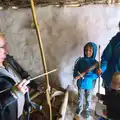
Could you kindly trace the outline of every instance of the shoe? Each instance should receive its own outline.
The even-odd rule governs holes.
[[[88,118],[90,117],[90,111],[86,111],[85,117]]]
[[[80,116],[81,115],[77,114],[74,116],[74,120],[80,120]]]
[[[87,120],[93,120],[95,119],[91,116],[88,116],[90,117],[85,119]]]

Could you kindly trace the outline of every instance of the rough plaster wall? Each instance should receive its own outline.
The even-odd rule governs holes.
[[[120,8],[116,6],[96,5],[89,5],[78,8],[57,8],[52,6],[41,8],[36,8],[38,18],[40,27],[41,35],[43,43],[47,62],[48,70],[51,70],[55,68],[59,68],[59,71],[51,74],[50,78],[51,82],[53,82],[58,85],[60,84],[63,88],[66,88],[68,84],[72,85],[72,72],[73,66],[75,61],[78,57],[83,55],[83,47],[87,41],[92,41],[101,45],[101,52],[107,44],[110,39],[118,30],[117,24],[120,19]],[[32,76],[39,75],[37,74],[43,73],[42,65],[39,50],[36,34],[34,29],[30,28],[32,20],[31,10],[27,9],[13,10],[10,9],[5,11],[0,11],[0,26],[1,30],[5,33],[9,46],[10,53],[15,56],[16,59],[21,63],[24,68],[30,72]]]

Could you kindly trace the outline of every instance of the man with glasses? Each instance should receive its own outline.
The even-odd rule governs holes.
[[[28,101],[25,100],[26,96],[28,96],[27,92],[29,91],[27,86],[29,83],[30,82],[26,80],[29,76],[27,72],[23,70],[23,69],[13,58],[13,57],[8,54],[7,43],[4,34],[0,34],[0,120],[21,120],[25,102],[27,103]],[[32,83],[32,85],[34,84],[34,87],[37,88],[36,84],[34,83]]]

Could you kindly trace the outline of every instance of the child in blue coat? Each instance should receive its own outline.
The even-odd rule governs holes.
[[[80,116],[81,113],[83,109],[84,99],[85,96],[86,98],[86,108],[85,106],[86,114],[86,118],[89,118],[91,110],[90,112],[90,110],[92,95],[92,91],[94,87],[93,83],[98,77],[98,75],[96,73],[96,69],[94,68],[93,70],[89,71],[82,77],[82,75],[80,78],[80,73],[82,73],[86,71],[91,67],[97,63],[98,63],[95,58],[96,56],[97,51],[97,47],[95,43],[91,42],[88,42],[84,47],[84,57],[80,57],[77,61],[74,67],[74,71],[73,76],[76,81],[77,79],[78,95],[78,103],[76,111],[76,116]]]

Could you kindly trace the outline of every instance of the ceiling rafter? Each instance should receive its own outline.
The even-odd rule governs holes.
[[[114,1],[112,0],[34,0],[35,5],[39,5],[40,4],[42,6],[53,5],[57,5],[62,6],[66,5],[79,4],[79,6],[89,4],[91,3],[96,4],[102,4],[111,3],[111,1]],[[21,8],[30,7],[30,0],[0,0],[0,6],[6,7],[15,6]],[[120,1],[120,0],[114,0],[116,2],[113,3],[119,3]]]

